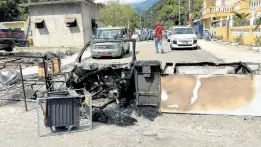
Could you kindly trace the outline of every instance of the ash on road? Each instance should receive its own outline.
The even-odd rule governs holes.
[[[142,117],[137,117],[138,121],[134,126],[122,127],[111,125],[107,125],[98,123],[94,123],[93,130],[54,136],[42,137],[37,137],[36,122],[36,111],[34,103],[29,103],[29,112],[24,112],[23,102],[17,103],[7,103],[4,105],[0,105],[0,147],[47,147],[69,147],[73,146],[82,147],[110,147],[115,146],[124,147],[128,147],[138,146],[142,147],[147,146],[155,147],[164,146],[200,147],[209,146],[216,146],[229,147],[233,146],[240,147],[247,147],[260,146],[261,142],[261,119],[257,117],[219,116],[221,115],[197,115],[175,114],[164,114],[151,121]],[[137,44],[137,60],[160,60],[164,62],[191,62],[212,61],[220,62],[218,59],[203,50],[186,50],[170,51],[168,43],[164,43],[165,54],[156,54],[152,42],[146,42]],[[127,62],[131,60],[130,55],[125,55],[125,59],[91,59],[87,62],[109,63],[112,62]]]

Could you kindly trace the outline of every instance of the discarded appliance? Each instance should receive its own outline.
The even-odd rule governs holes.
[[[48,92],[47,95],[48,98],[46,102],[46,115],[45,113],[46,119],[46,126],[51,127],[67,127],[69,131],[72,127],[77,127],[79,126],[80,116],[80,103],[81,97],[74,91],[64,91],[60,92],[54,91],[56,92]]]
[[[157,106],[157,108],[160,104],[161,88],[161,80],[160,82],[161,76],[161,63],[158,61],[138,61],[135,65],[135,85],[136,89],[135,91],[136,95],[136,99],[137,105],[148,105]]]
[[[44,116],[44,122],[46,127],[50,127],[50,128],[52,132],[56,132],[57,128],[64,128],[68,130],[66,131],[69,131],[73,128],[79,128],[81,124],[80,125],[81,118],[88,119],[88,127],[91,128],[92,126],[92,117],[91,96],[87,91],[83,90],[84,95],[80,95],[75,91],[77,90],[70,90],[66,91],[56,91],[48,92],[46,98],[41,98],[37,99],[37,112],[38,130],[38,134],[40,137],[39,116],[39,105],[42,107]],[[84,99],[84,101],[81,100]]]

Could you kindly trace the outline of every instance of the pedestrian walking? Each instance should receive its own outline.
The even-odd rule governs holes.
[[[160,22],[157,22],[155,28],[155,43],[156,53],[158,53],[158,49],[160,49],[162,54],[163,54],[164,50],[163,52],[162,38],[163,34],[162,36],[163,26],[160,25]]]

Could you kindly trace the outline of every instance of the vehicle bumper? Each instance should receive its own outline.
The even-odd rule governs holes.
[[[27,45],[27,40],[25,39],[21,39],[7,38],[3,38],[1,39],[0,40],[0,47],[4,47],[17,46],[22,47]]]
[[[23,47],[27,45],[28,41],[24,39],[18,39],[14,40],[14,45],[19,47]]]
[[[121,50],[109,50],[111,51],[105,50],[92,50],[91,53],[92,57],[97,57],[95,58],[104,57],[117,57],[121,56]]]
[[[170,47],[173,48],[195,48],[199,45],[198,44],[194,44],[182,45],[175,44],[171,44]]]

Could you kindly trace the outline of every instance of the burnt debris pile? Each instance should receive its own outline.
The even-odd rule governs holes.
[[[84,88],[86,90],[92,95],[93,115],[93,121],[108,124],[114,124],[120,126],[127,126],[135,124],[138,121],[132,116],[133,112],[138,115],[153,121],[160,114],[157,108],[145,106],[136,106],[135,99],[135,92],[134,69],[133,67],[129,67],[129,65],[124,64],[117,64],[119,65],[108,66],[104,66],[100,65],[90,66],[87,68],[83,68],[75,67],[72,71],[66,85],[71,88],[78,89]]]

